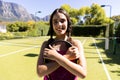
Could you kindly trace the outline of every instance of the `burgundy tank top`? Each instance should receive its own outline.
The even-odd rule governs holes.
[[[58,68],[58,69],[53,72],[48,75],[50,76],[44,76],[44,80],[78,80],[76,76],[71,73],[67,70],[61,66]],[[64,55],[66,52],[67,51],[57,51],[61,54]],[[77,62],[74,60],[72,60],[72,62]]]

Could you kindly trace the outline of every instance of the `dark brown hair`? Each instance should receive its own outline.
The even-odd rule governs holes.
[[[50,19],[49,23],[50,21],[50,27],[48,32],[48,36],[49,34],[51,39],[52,39],[54,34],[53,26],[52,22],[53,16],[57,13],[61,13],[65,15],[67,19],[68,23],[67,30],[66,34],[67,32],[68,37],[70,37],[72,29],[71,25],[71,21],[69,16],[65,10],[61,8],[56,8],[58,9],[55,9],[51,15]]]

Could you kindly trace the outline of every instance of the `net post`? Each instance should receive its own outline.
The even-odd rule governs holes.
[[[117,47],[116,41],[116,37],[114,37],[113,42],[113,54],[116,54],[116,45]]]
[[[110,25],[109,23],[107,27],[106,25],[106,29],[105,36],[106,36],[105,43],[105,50],[108,50],[109,48],[109,29]]]
[[[105,40],[105,50],[108,50],[109,48],[109,39],[107,37]]]

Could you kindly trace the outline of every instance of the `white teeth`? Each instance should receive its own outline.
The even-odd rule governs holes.
[[[57,29],[59,30],[63,30],[65,28],[59,28],[61,29]]]
[[[58,28],[60,29],[56,29],[59,31],[66,29],[64,28]]]

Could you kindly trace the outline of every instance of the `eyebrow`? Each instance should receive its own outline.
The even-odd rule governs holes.
[[[60,20],[66,20],[65,19],[65,18],[61,18]],[[53,21],[59,20],[59,19],[53,19]]]
[[[57,19],[53,19],[53,21],[59,20]]]

